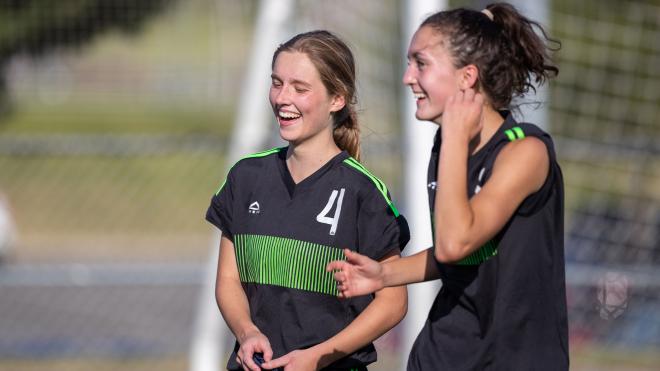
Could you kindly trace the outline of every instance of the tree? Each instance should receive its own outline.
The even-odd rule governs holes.
[[[41,57],[54,50],[64,48],[73,48],[80,49],[89,44],[98,36],[112,30],[117,30],[130,34],[137,34],[145,22],[172,4],[177,0],[22,0],[0,0],[0,117],[7,114],[10,108],[6,77],[6,68],[10,60],[17,55],[27,55],[37,58]]]

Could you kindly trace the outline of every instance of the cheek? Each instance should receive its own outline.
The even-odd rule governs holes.
[[[271,88],[269,91],[269,101],[272,106],[275,106],[275,103],[277,95],[276,91],[273,91],[275,90]]]

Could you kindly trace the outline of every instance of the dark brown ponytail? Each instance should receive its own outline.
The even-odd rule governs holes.
[[[344,108],[333,114],[333,138],[339,148],[346,151],[354,158],[359,160],[360,154],[360,132],[355,107],[357,103],[356,92],[356,69],[353,54],[346,44],[334,34],[324,30],[319,30],[299,34],[280,46],[274,53],[272,62],[273,66],[277,57],[282,51],[297,51],[307,55],[316,68],[326,89],[331,96],[338,95],[343,96],[345,100]]]
[[[521,96],[531,90],[535,90],[534,83],[540,85],[558,74],[558,68],[551,63],[549,52],[559,50],[560,42],[548,37],[541,25],[523,16],[509,3],[494,3],[487,6],[485,11],[478,11],[462,8],[436,13],[427,18],[421,25],[431,27],[444,37],[443,43],[454,59],[455,67],[459,68],[473,63],[479,70],[479,78],[477,87],[483,91],[496,109],[508,108],[513,98]],[[555,47],[546,46],[546,41],[553,43]],[[536,33],[535,29],[539,30],[540,35]]]

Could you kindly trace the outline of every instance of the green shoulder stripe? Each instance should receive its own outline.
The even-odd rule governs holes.
[[[241,159],[241,160],[249,158],[255,158],[264,157],[274,153],[277,153],[287,147],[276,147],[278,148],[274,148],[267,150],[248,155],[242,158]],[[215,195],[218,195],[226,183],[227,176],[221,185],[216,192]],[[231,167],[233,168],[238,162],[237,162]]]
[[[525,136],[524,132],[520,127],[516,126],[511,129],[509,129],[504,132],[510,141],[514,141],[516,140],[525,138]]]
[[[388,205],[391,209],[395,217],[397,217],[400,215],[397,209],[394,204],[390,199],[388,195],[388,191],[384,183],[370,172],[361,164],[354,159],[350,157],[342,161],[362,173],[370,179],[376,186],[376,187],[383,196]]]

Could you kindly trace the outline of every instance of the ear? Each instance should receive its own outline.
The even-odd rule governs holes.
[[[330,109],[331,112],[337,112],[344,108],[345,104],[346,104],[344,95],[335,95],[332,99]]]
[[[460,88],[464,90],[465,89],[472,88],[475,86],[479,76],[479,71],[477,67],[473,64],[469,64],[461,68],[459,80]]]

